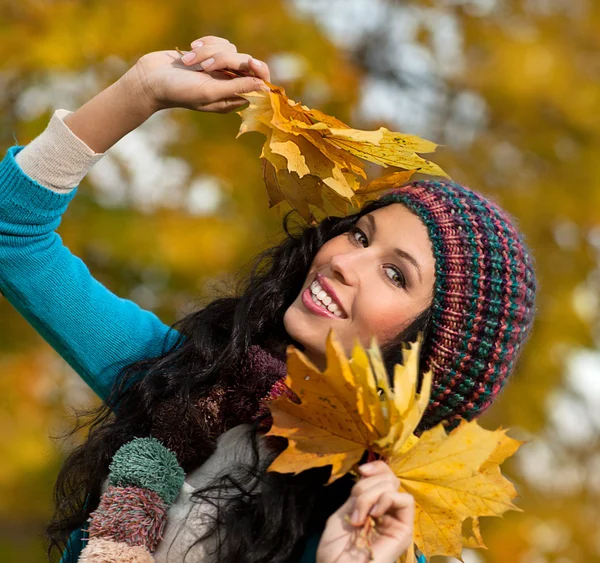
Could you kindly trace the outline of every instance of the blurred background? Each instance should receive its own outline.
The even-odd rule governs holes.
[[[536,327],[509,386],[481,422],[486,428],[511,427],[511,435],[531,440],[503,468],[519,490],[521,511],[482,520],[482,531],[489,550],[465,552],[465,563],[567,563],[600,561],[600,34],[600,2],[589,0],[268,0],[207,2],[147,0],[0,0],[0,147],[3,155],[14,144],[26,145],[45,128],[55,108],[75,109],[120,77],[146,51],[188,47],[191,41],[204,35],[221,35],[271,66],[273,81],[285,87],[290,97],[335,116],[357,128],[386,127],[421,136],[445,145],[434,158],[454,179],[487,193],[516,217],[536,255],[540,287]],[[87,263],[94,275],[114,292],[152,310],[169,324],[202,303],[211,291],[211,282],[239,271],[255,253],[278,238],[282,211],[268,208],[259,159],[262,136],[254,134],[235,139],[240,122],[239,115],[209,115],[179,109],[160,112],[113,147],[86,177],[59,230],[66,244]],[[72,443],[52,439],[73,427],[75,410],[94,404],[94,398],[72,371],[0,295],[0,561],[7,563],[44,561],[43,527],[51,513],[51,491],[62,457]]]

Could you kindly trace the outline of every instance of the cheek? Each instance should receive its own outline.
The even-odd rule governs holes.
[[[356,310],[355,325],[360,338],[363,343],[370,344],[370,338],[374,334],[380,346],[393,339],[405,328],[412,317],[411,305],[397,295],[388,295],[380,291],[378,293],[365,296],[356,302]]]
[[[313,262],[310,269],[313,270],[328,264],[334,256],[348,252],[354,248],[348,238],[347,234],[343,234],[335,237],[323,244],[313,259]]]
[[[325,265],[330,262],[331,258],[336,252],[332,252],[331,246],[332,242],[330,241],[321,247],[313,259],[313,261],[309,269],[309,272],[313,272],[321,268]]]

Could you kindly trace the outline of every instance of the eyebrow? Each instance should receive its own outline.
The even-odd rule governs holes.
[[[417,271],[420,280],[422,283],[422,277],[421,270],[419,264],[413,256],[409,253],[404,250],[397,248],[393,248],[394,252],[400,257],[410,262],[414,266]],[[376,234],[376,224],[375,219],[372,214],[367,214],[365,217],[369,224],[374,234]]]

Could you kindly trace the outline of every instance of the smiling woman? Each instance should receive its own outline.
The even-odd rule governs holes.
[[[73,113],[57,110],[45,132],[27,146],[11,146],[0,166],[0,288],[5,296],[105,401],[93,419],[87,440],[68,456],[57,480],[55,517],[48,529],[53,547],[65,547],[64,561],[77,561],[92,512],[92,537],[80,561],[125,561],[114,554],[134,538],[154,538],[139,560],[269,562],[308,561],[367,562],[371,554],[356,548],[351,539],[368,514],[380,519],[371,552],[377,562],[392,563],[412,545],[413,507],[411,495],[399,494],[397,480],[384,462],[362,465],[359,484],[347,476],[326,487],[330,469],[320,468],[293,476],[264,471],[283,444],[265,438],[264,400],[285,392],[285,349],[290,343],[302,349],[317,365],[324,367],[325,337],[332,327],[348,352],[356,339],[367,345],[374,335],[381,345],[386,368],[402,362],[401,342],[424,335],[421,369],[434,371],[431,400],[417,432],[442,422],[448,429],[480,415],[500,392],[530,331],[534,313],[535,279],[531,256],[509,216],[482,195],[456,183],[421,181],[401,186],[351,216],[326,218],[319,224],[288,235],[281,244],[262,253],[239,294],[217,300],[168,327],[153,314],[113,294],[96,281],[82,262],[66,249],[55,231],[84,174],[115,141],[159,109],[178,106],[203,111],[226,111],[244,105],[234,94],[262,87],[270,72],[222,38],[206,37],[194,50],[197,63],[213,58],[209,72],[191,73],[173,51],[147,54],[120,81]],[[168,514],[157,495],[119,490],[108,478],[112,458],[122,446],[137,438],[152,438],[170,450],[176,472],[186,479],[166,521],[151,521],[152,535],[135,516],[156,505]],[[227,78],[222,69],[252,70],[258,78]],[[136,470],[151,482],[155,475],[142,464]],[[126,527],[116,525],[114,516],[128,514]]]
[[[363,215],[347,232],[334,237],[322,245],[313,259],[301,292],[283,316],[287,333],[304,346],[306,355],[317,365],[323,366],[326,334],[333,327],[338,338],[348,354],[356,337],[364,346],[368,346],[373,336],[384,347],[430,307],[432,302],[435,274],[435,263],[432,246],[426,227],[418,217],[403,205],[393,204]],[[324,300],[322,305],[309,297],[318,289],[316,300]],[[334,324],[326,320],[331,318],[339,319]],[[323,317],[322,323],[315,315]]]

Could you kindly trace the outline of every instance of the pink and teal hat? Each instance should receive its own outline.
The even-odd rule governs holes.
[[[536,282],[532,256],[511,217],[497,205],[479,193],[451,181],[435,181],[425,180],[410,183],[385,194],[379,201],[401,203],[414,212],[427,227],[432,244],[436,263],[436,274],[431,321],[421,358],[422,371],[432,369],[434,374],[430,402],[419,427],[422,431],[441,422],[452,429],[462,419],[471,420],[484,412],[501,390],[515,363],[532,327],[535,308]]]

